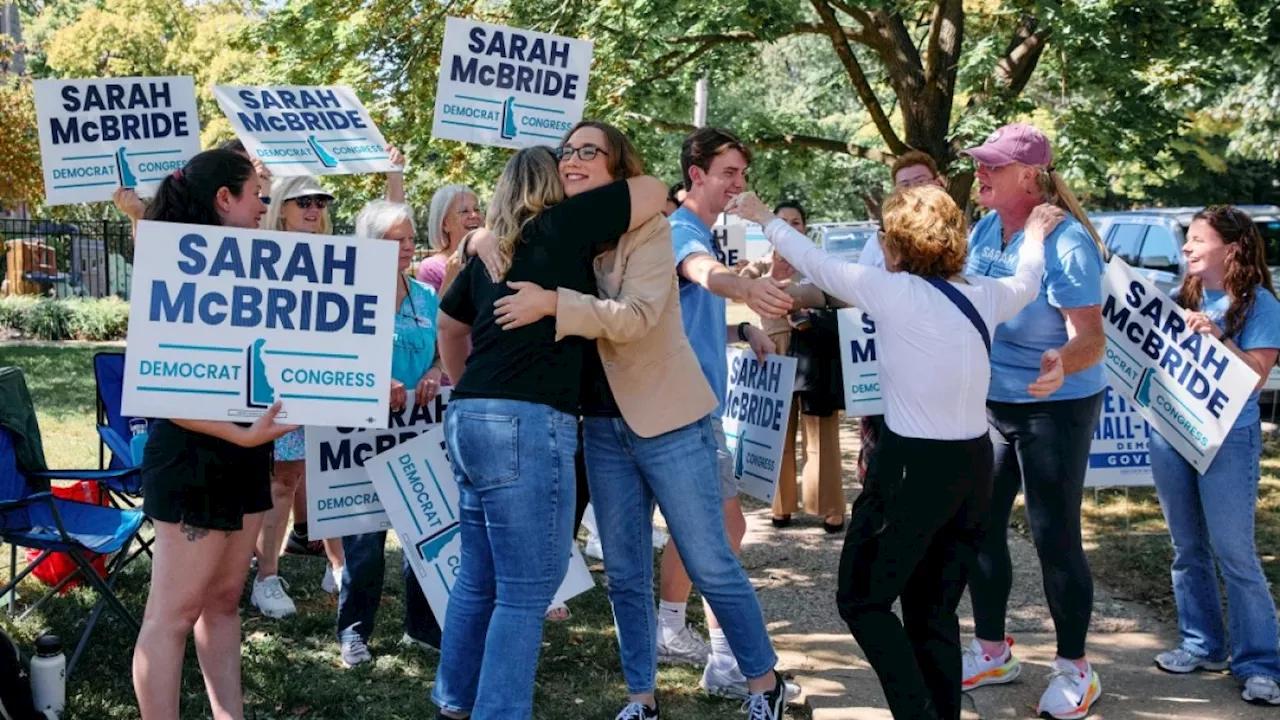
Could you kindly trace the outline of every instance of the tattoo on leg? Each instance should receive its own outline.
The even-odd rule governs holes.
[[[207,536],[211,531],[207,529],[191,526],[184,523],[181,526],[182,531],[189,542],[195,542]]]

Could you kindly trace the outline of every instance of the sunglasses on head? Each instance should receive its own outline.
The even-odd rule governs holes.
[[[608,155],[607,151],[591,144],[586,144],[577,148],[566,145],[558,147],[554,150],[556,160],[562,162],[570,158],[576,153],[581,160],[585,162],[589,162],[595,159],[598,154]]]
[[[305,210],[309,209],[314,205],[317,209],[322,210],[326,209],[331,202],[331,198],[324,196],[304,196],[292,199],[299,208]]]

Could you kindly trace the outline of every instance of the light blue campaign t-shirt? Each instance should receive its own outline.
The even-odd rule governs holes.
[[[1041,356],[1046,350],[1060,347],[1068,341],[1065,319],[1059,310],[1101,305],[1104,265],[1101,253],[1089,233],[1074,217],[1067,215],[1045,242],[1045,269],[1040,294],[1015,317],[996,328],[991,347],[991,381],[988,399],[995,402],[1026,403],[1042,401],[1027,394],[1027,386],[1039,376]],[[1023,232],[1016,232],[1007,247],[1002,248],[1002,227],[998,213],[991,212],[979,222],[970,236],[967,274],[1000,278],[1012,276],[1017,268]],[[1091,368],[1066,376],[1060,390],[1043,400],[1054,401],[1080,399],[1102,392],[1106,383],[1103,366],[1100,362]]]
[[[722,405],[727,391],[726,326],[726,300],[700,286],[681,277],[679,281],[680,299],[684,329],[700,365],[718,400]],[[714,242],[711,230],[696,214],[683,206],[669,217],[673,245],[677,268],[684,259],[695,253],[706,253],[715,256]],[[716,416],[721,412],[718,407]]]
[[[1264,287],[1259,286],[1255,292],[1255,301],[1246,315],[1244,325],[1232,339],[1244,351],[1262,349],[1280,349],[1280,300]],[[1230,297],[1223,291],[1205,290],[1202,305],[1203,311],[1221,328],[1225,330],[1225,316],[1230,304]],[[1233,429],[1260,423],[1259,391],[1254,391],[1234,424]]]
[[[435,357],[437,333],[435,321],[439,305],[437,293],[430,287],[414,279],[408,279],[409,290],[395,316],[395,330],[393,342],[392,377],[404,384],[411,402],[418,382],[430,367]]]

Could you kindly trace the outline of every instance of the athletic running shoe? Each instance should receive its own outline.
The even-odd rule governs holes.
[[[285,618],[296,614],[296,606],[287,593],[287,582],[277,575],[264,578],[259,577],[254,580],[250,601],[252,605],[260,611],[264,616],[275,619]]]
[[[1003,652],[998,658],[985,653],[979,641],[975,638],[969,647],[962,651],[962,690],[967,691],[987,685],[1010,683],[1020,675],[1020,663],[1012,654],[1011,649],[1014,643],[1012,637],[1006,637]]]
[[[736,660],[729,658],[725,661],[714,655],[708,661],[699,685],[709,695],[747,702],[750,697],[747,680],[740,670]],[[801,686],[796,682],[783,678],[785,689],[787,702],[795,700],[801,692]]]
[[[285,553],[289,554],[311,556],[319,556],[324,554],[324,549],[323,542],[318,540],[314,541],[309,541],[306,536],[300,536],[291,530],[287,538],[285,546]]]
[[[345,667],[350,668],[367,663],[372,663],[373,658],[365,642],[355,630],[356,625],[353,625],[340,633],[341,648],[340,652],[342,661]]]
[[[1042,695],[1037,708],[1037,715],[1058,720],[1078,720],[1087,716],[1093,706],[1101,696],[1101,686],[1099,676],[1090,668],[1082,672],[1073,662],[1057,657],[1048,676],[1049,685]]]
[[[678,633],[665,637],[666,633],[659,626],[657,652],[658,662],[669,664],[683,664],[699,666],[706,664],[711,653],[709,644],[700,637],[692,627],[686,624]]]
[[[326,566],[325,572],[321,584],[321,588],[323,592],[333,595],[338,595],[341,590],[343,569]]]
[[[1192,673],[1199,670],[1220,671],[1227,669],[1229,664],[1225,661],[1212,661],[1205,657],[1194,653],[1182,647],[1178,647],[1173,650],[1161,653],[1155,657],[1155,662],[1159,668],[1167,672],[1178,674]]]
[[[1245,681],[1241,699],[1254,704],[1275,706],[1280,705],[1280,686],[1275,679],[1263,676],[1251,676]]]
[[[658,720],[659,716],[659,712],[657,708],[650,708],[642,703],[634,702],[629,704],[616,716],[615,720]]]
[[[785,717],[787,701],[784,680],[775,670],[776,683],[774,689],[762,694],[752,694],[744,704],[748,720],[780,720]]]

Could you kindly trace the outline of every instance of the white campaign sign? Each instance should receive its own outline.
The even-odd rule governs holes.
[[[305,434],[306,450],[306,488],[308,505],[308,537],[317,540],[386,530],[392,525],[363,466],[373,457],[410,440],[442,423],[451,388],[445,386],[431,403],[423,407],[413,405],[398,411],[391,410],[387,429],[308,427]]]
[[[1102,407],[1091,445],[1085,483],[1086,487],[1150,486],[1154,484],[1150,466],[1149,441],[1149,426],[1140,413],[1137,405],[1109,386],[1105,388]]]
[[[592,42],[449,16],[446,22],[433,120],[432,137],[501,147],[516,148],[558,144],[564,133],[583,118],[593,51]]]
[[[727,392],[723,408],[722,421],[729,451],[734,457],[734,473],[745,493],[770,503],[775,491],[786,437],[798,363],[795,358],[772,355],[766,356],[766,362],[761,366],[752,351],[729,347],[727,354],[729,368]]]
[[[1211,336],[1186,331],[1187,312],[1117,257],[1111,258],[1103,281],[1103,317],[1107,341],[1105,365],[1110,383],[1117,393],[1136,404],[1141,415],[1200,472],[1206,471],[1260,378],[1244,361]]]
[[[219,105],[251,156],[260,159],[276,176],[367,174],[393,172],[401,169],[391,163],[386,149],[387,143],[366,109],[350,88],[343,86],[289,86],[269,87],[215,86],[214,91]]]
[[[740,261],[748,261],[747,244],[747,236],[750,229],[760,230],[756,223],[750,223],[736,216],[722,214],[717,219],[716,224],[712,228],[712,232],[716,250],[717,258],[721,263],[729,267],[733,267]],[[758,234],[763,235],[761,230]]]
[[[200,127],[192,77],[104,78],[72,80],[36,80],[34,90],[47,205],[57,205],[110,200],[118,187],[134,188],[140,196],[151,197],[164,177],[183,167],[189,158],[200,152]]]
[[[283,401],[280,421],[303,425],[381,427],[387,422],[394,318],[395,276],[398,249],[391,243],[308,234],[142,221],[138,223],[122,409],[128,416],[247,421],[259,416],[276,401]]]
[[[878,368],[878,359],[875,339],[876,327],[870,316],[856,308],[837,310],[837,317],[841,354],[841,363],[845,397],[845,412],[848,417],[865,417],[885,414]]]
[[[448,600],[461,567],[461,541],[458,506],[459,493],[446,452],[443,428],[437,426],[417,437],[371,459],[365,465],[368,477],[381,498],[387,514],[440,626],[445,627]],[[594,587],[594,580],[574,542],[568,570],[554,599],[563,602]]]

